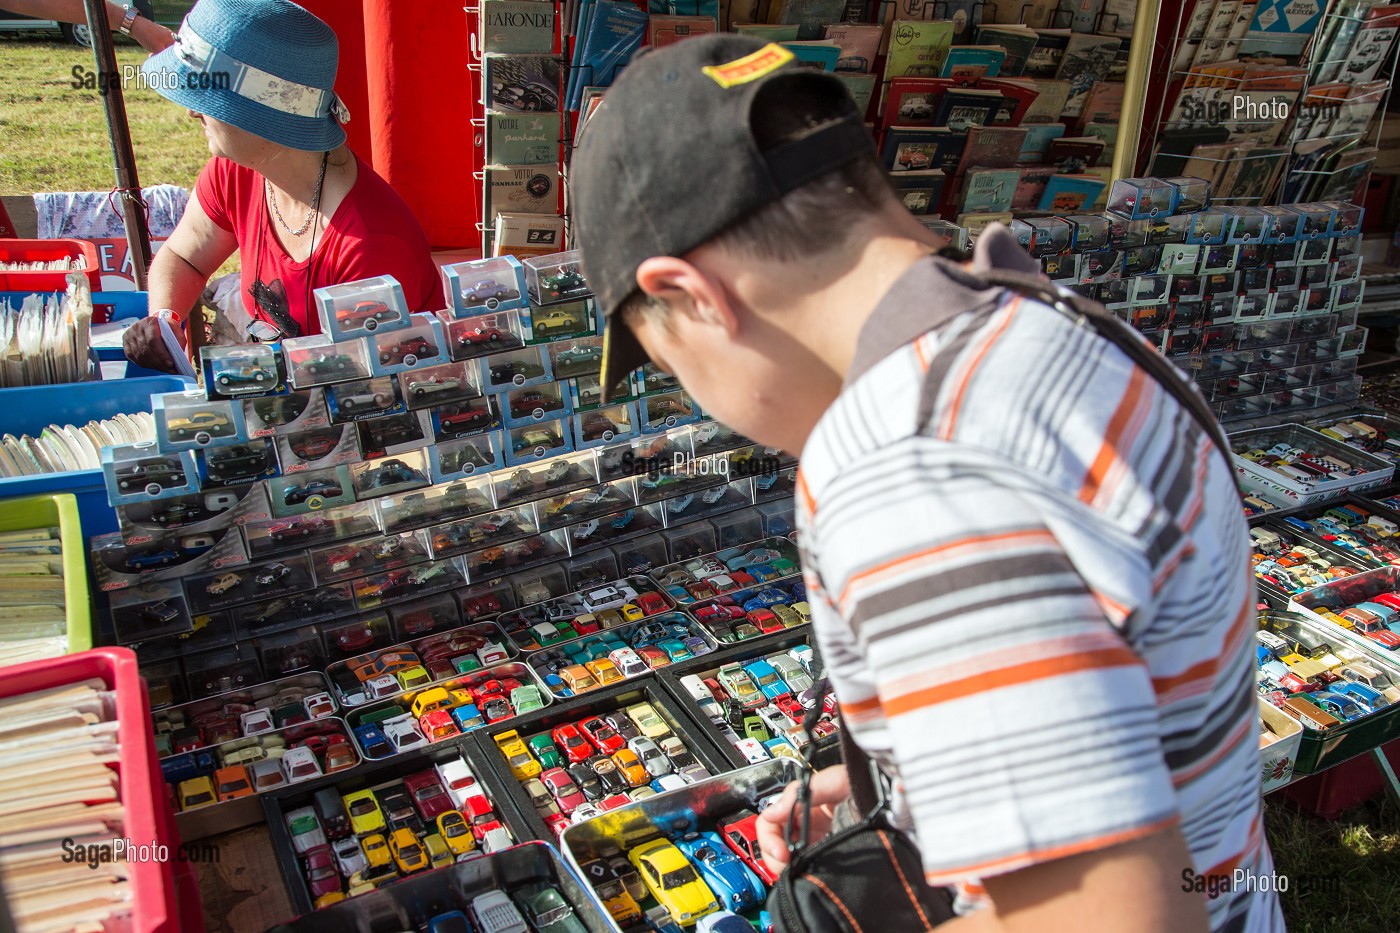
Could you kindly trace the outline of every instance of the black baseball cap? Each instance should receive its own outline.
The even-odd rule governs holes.
[[[637,289],[635,274],[642,261],[655,256],[682,256],[786,193],[856,158],[874,152],[873,139],[845,85],[838,78],[802,64],[788,49],[744,36],[712,33],[641,54],[626,67],[587,123],[570,165],[570,188],[575,244],[580,250],[584,272],[606,321],[600,386],[605,401],[627,372],[649,361],[644,349],[615,312]],[[798,96],[829,100],[831,118],[773,147],[762,149],[752,121],[755,101],[771,96],[780,101]]]

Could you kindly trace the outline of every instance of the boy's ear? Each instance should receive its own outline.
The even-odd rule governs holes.
[[[732,331],[738,323],[730,308],[726,292],[717,281],[691,263],[676,257],[653,257],[646,260],[639,266],[636,276],[638,286],[647,294],[667,301],[675,313],[686,315],[705,325],[723,327]]]

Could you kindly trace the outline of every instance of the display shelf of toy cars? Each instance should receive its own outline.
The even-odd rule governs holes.
[[[792,760],[770,761],[723,774],[661,796],[632,803],[565,829],[559,846],[566,860],[579,876],[614,893],[614,897],[604,900],[618,929],[642,928],[637,915],[657,906],[664,915],[667,905],[658,905],[639,881],[618,876],[629,867],[637,871],[627,856],[634,850],[660,840],[675,842],[695,833],[717,833],[723,856],[736,855],[745,867],[738,874],[747,878],[752,872],[759,884],[747,893],[725,885],[731,898],[738,893],[743,904],[725,903],[724,910],[739,907],[745,917],[757,921],[773,876],[761,862],[752,828],[752,817],[801,774],[802,765]],[[724,839],[733,832],[737,843]],[[697,874],[698,884],[706,885],[702,875]]]
[[[434,744],[491,725],[506,723],[552,703],[554,699],[530,664],[514,661],[465,673],[347,712],[346,717],[365,760],[380,761],[400,756],[428,744]],[[446,713],[435,720],[428,719],[434,713]]]
[[[592,717],[622,716],[634,731],[640,731],[626,711],[640,704],[648,704],[658,719],[653,740],[669,735],[679,739],[701,768],[711,775],[729,770],[728,759],[693,723],[654,678],[645,677],[588,693],[509,723],[507,728],[492,725],[475,733],[486,757],[496,771],[498,783],[506,787],[518,811],[523,814],[534,838],[556,841],[557,834],[541,811],[560,810],[559,799],[543,800],[538,811],[524,785],[526,780],[536,779],[548,769],[542,767],[536,750],[528,741],[538,735],[548,736],[558,726],[575,725]],[[657,786],[633,785],[628,791],[602,792],[586,801],[600,808],[603,800],[619,793],[645,795],[658,791]],[[579,813],[577,809],[568,814],[551,815],[560,828]],[[589,764],[601,756],[591,740],[586,738]],[[505,754],[515,755],[521,775],[514,774]],[[554,747],[562,768],[569,762],[564,750]],[[666,785],[680,785],[684,781],[678,777]],[[520,740],[512,749],[512,739]]]
[[[562,701],[617,683],[623,682],[713,653],[719,645],[708,632],[682,612],[668,612],[642,621],[630,622],[560,643],[556,642],[528,654],[527,661],[553,696]]]
[[[1400,462],[1400,419],[1385,411],[1361,409],[1307,421],[1308,426],[1333,439],[1377,457],[1392,462]]]
[[[1302,721],[1304,730],[1294,769],[1297,776],[1321,771],[1400,737],[1400,671],[1387,648],[1373,648],[1367,638],[1323,618],[1320,611],[1337,611],[1378,592],[1389,592],[1385,586],[1400,586],[1399,570],[1388,568],[1352,577],[1313,590],[1292,600],[1289,612],[1260,614],[1260,631],[1277,635],[1285,642],[1285,650],[1300,647],[1301,668],[1296,660],[1284,665],[1277,657],[1271,658],[1315,692],[1319,673],[1337,678],[1333,683],[1374,683],[1385,704],[1368,713],[1353,701],[1360,714],[1348,720],[1337,718],[1299,696],[1300,691],[1261,676],[1261,692],[1286,691],[1281,700],[1292,699],[1285,711]],[[1261,657],[1268,647],[1261,641]]]
[[[1350,447],[1300,425],[1286,424],[1235,433],[1229,436],[1238,481],[1242,487],[1280,506],[1304,505],[1384,485],[1394,476],[1395,464]]]
[[[1281,600],[1285,605],[1292,596],[1333,579],[1357,573],[1379,566],[1380,562],[1371,560],[1369,554],[1350,552],[1333,546],[1314,533],[1311,523],[1290,521],[1296,516],[1281,518],[1263,516],[1251,521],[1250,535],[1253,547],[1252,561],[1256,584],[1260,591]]]
[[[692,719],[696,727],[724,751],[731,767],[744,767],[767,758],[796,757],[807,755],[806,736],[800,733],[801,722],[784,721],[785,731],[777,731],[755,712],[763,703],[746,710],[717,677],[719,670],[734,665],[744,666],[762,660],[774,667],[773,658],[789,660],[798,689],[792,689],[783,678],[784,691],[806,709],[819,702],[816,680],[820,672],[809,628],[784,632],[735,645],[725,646],[714,654],[658,672],[658,679]],[[822,723],[812,755],[813,765],[820,767],[840,762],[839,720],[831,710],[821,714]],[[744,719],[756,718],[767,738],[757,737],[758,747],[738,744],[749,736]],[[788,748],[775,749],[766,744],[773,739],[783,739]],[[714,696],[714,686],[719,686],[722,696]]]
[[[433,777],[438,790],[432,791],[433,783],[423,785],[430,794],[427,812],[432,814],[444,793],[470,827],[472,820],[464,814],[472,812],[483,835],[494,817],[513,843],[530,839],[529,827],[494,774],[480,764],[480,752],[473,741],[444,742],[386,763],[369,766],[312,787],[297,787],[264,797],[262,803],[277,863],[296,912],[303,914],[336,901],[334,895],[319,903],[307,879],[306,857],[293,839],[288,825],[293,813],[302,815],[309,806],[329,849],[346,838],[362,841],[376,833],[385,834],[389,824],[385,798],[397,791],[408,800],[387,800],[390,805],[407,804],[408,809],[396,825],[412,829],[422,847],[430,821],[436,833],[436,818],[427,822],[403,781],[416,775]],[[374,889],[403,876],[391,860],[383,873],[372,871],[358,878],[341,870],[341,861],[331,857],[335,872],[335,893],[353,902],[352,909],[373,914],[373,905],[384,900]],[[377,829],[372,812],[364,817],[346,812],[345,796],[371,790],[379,817]],[[482,842],[471,832],[473,845],[457,865],[490,864],[500,852],[481,857]],[[320,911],[293,923],[288,929],[320,929],[316,926],[295,925],[319,922],[332,914]],[[419,874],[413,871],[406,881],[389,886],[386,890],[397,891]],[[354,865],[354,850],[346,853],[348,864]],[[504,841],[494,834],[490,845],[497,846]],[[329,877],[320,886],[330,893]],[[446,788],[442,772],[454,786]],[[432,877],[446,876],[448,872],[432,872]],[[360,858],[368,861],[361,846]]]
[[[1312,410],[1356,399],[1360,384],[1355,372],[1355,356],[1364,345],[1364,334],[1355,339],[1360,298],[1360,207],[1342,202],[1288,205],[1267,209],[1213,206],[1199,194],[1184,198],[1180,192],[1192,179],[1120,179],[1110,194],[1108,213],[1014,221],[1016,235],[1053,281],[1102,303],[1193,376],[1223,422]],[[1147,187],[1168,192],[1155,217],[1145,215],[1138,205]]]

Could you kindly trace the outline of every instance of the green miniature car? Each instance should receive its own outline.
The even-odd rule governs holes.
[[[546,770],[560,766],[560,755],[550,736],[545,734],[533,736],[527,743],[531,751],[539,761],[542,767]]]

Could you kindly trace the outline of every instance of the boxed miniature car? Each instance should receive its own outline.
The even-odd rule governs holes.
[[[581,298],[591,293],[582,272],[581,264],[577,250],[566,251],[527,258],[524,262],[526,282],[531,304],[537,306],[546,305]]]
[[[410,327],[388,333],[376,333],[370,340],[372,347],[370,354],[373,373],[379,375],[402,373],[409,370],[425,369],[448,361],[446,338],[441,323],[433,314],[412,314]]]
[[[602,337],[596,336],[554,343],[548,345],[555,380],[560,380],[590,375],[596,375],[600,372],[602,360]]]
[[[278,458],[284,474],[357,461],[361,455],[356,427],[353,423],[279,435],[275,438]]]
[[[512,388],[520,388],[544,383],[553,380],[548,354],[541,347],[531,347],[492,355],[481,359],[482,384],[487,392],[500,392]]]
[[[508,428],[513,428],[566,418],[570,414],[569,400],[561,383],[555,382],[532,387],[510,390],[497,397],[504,425]]]
[[[545,499],[539,500],[540,524],[546,531],[583,520],[619,513],[633,506],[636,501],[635,480],[624,479],[596,486],[568,491],[559,491]]]
[[[264,437],[325,427],[330,423],[322,389],[312,389],[263,398],[244,399],[242,403],[247,436],[251,438]]]
[[[526,314],[522,312],[522,316],[528,325],[530,335],[528,341],[532,345],[570,338],[597,334],[599,330],[595,306],[590,298],[533,308]]]
[[[489,472],[500,469],[504,464],[502,434],[498,430],[472,436],[442,440],[428,449],[431,482],[438,483]]]
[[[368,343],[361,338],[337,342],[327,334],[287,339],[281,344],[290,372],[291,384],[299,389],[366,378],[371,374]]]
[[[403,396],[410,408],[423,408],[432,407],[481,395],[479,368],[463,362],[449,362],[443,364],[401,373],[398,378]]]
[[[540,532],[533,503],[524,503],[518,506],[438,524],[433,527],[428,535],[433,558],[438,559],[485,547],[502,545]]]
[[[203,346],[200,350],[204,384],[211,397],[238,398],[255,395],[273,395],[286,391],[287,377],[277,345],[250,344],[234,346]]]
[[[389,274],[315,289],[313,293],[317,307],[323,333],[335,340],[344,340],[363,337],[368,334],[405,328],[409,326],[409,315],[401,284]]]
[[[279,475],[280,470],[276,446],[272,438],[260,438],[232,446],[212,448],[196,452],[196,460],[200,473],[202,488],[240,486]]]
[[[687,394],[680,390],[642,397],[638,402],[640,413],[640,429],[642,434],[653,434],[699,420],[701,412]]]
[[[201,389],[181,392],[156,394],[151,399],[159,446],[165,451],[192,450],[214,446],[237,444],[247,437],[240,403],[228,400],[207,399]]]
[[[362,500],[392,493],[397,493],[429,485],[425,453],[421,450],[413,450],[384,458],[358,463],[350,466],[356,498]]]
[[[1247,206],[1225,208],[1227,214],[1233,215],[1233,222],[1229,229],[1227,242],[1239,244],[1256,244],[1265,242],[1271,218],[1268,214],[1258,208]]]
[[[525,276],[521,263],[512,256],[500,256],[478,260],[455,263],[442,267],[448,300],[457,317],[479,315],[483,311],[502,311],[523,307],[525,303]]]
[[[370,459],[421,449],[430,445],[434,437],[431,413],[425,411],[412,411],[406,413],[361,421],[355,426],[359,433],[359,444],[365,458]]]
[[[332,468],[298,473],[273,479],[268,483],[268,493],[274,516],[281,517],[319,511],[353,503],[355,498],[348,465],[340,465]]]
[[[514,469],[495,472],[492,477],[496,501],[502,507],[524,501],[594,485],[600,481],[596,453],[589,451],[551,459],[546,462],[521,465]]]
[[[1207,209],[1210,201],[1211,187],[1209,180],[1191,176],[1174,176],[1162,180],[1175,189],[1172,209],[1172,213],[1177,215],[1194,213]]]
[[[1132,220],[1166,216],[1172,212],[1176,196],[1175,186],[1159,178],[1129,178],[1114,180],[1108,196],[1107,207],[1109,211]]]
[[[507,445],[505,452],[506,465],[511,466],[527,464],[573,450],[572,439],[566,422],[550,421],[544,423],[505,430]]]
[[[297,551],[330,541],[351,539],[379,533],[380,527],[372,507],[367,504],[352,504],[315,513],[299,515],[288,518],[274,518],[244,525],[243,532],[247,552],[253,559],[261,559],[279,554]]]
[[[599,407],[602,403],[601,387],[598,373],[565,380],[569,387],[572,407],[575,412],[587,411]],[[636,377],[640,371],[626,373],[615,385],[611,395],[611,404],[623,403],[636,399],[639,394],[636,383]]]
[[[453,317],[451,312],[439,312],[439,318],[444,328],[449,355],[454,360],[467,360],[523,346],[525,340],[520,311],[514,310],[503,310],[460,318]]]
[[[190,494],[199,491],[199,482],[192,451],[161,453],[153,440],[132,445],[121,445],[102,448],[102,464],[109,502],[114,506],[138,503]]]
[[[152,639],[189,632],[193,629],[192,617],[178,579],[165,581],[151,581],[140,585],[113,591],[109,597],[111,616],[116,641],[120,644],[140,643]]]
[[[579,450],[606,445],[635,436],[639,430],[639,418],[636,401],[573,415],[571,420],[575,449]]]
[[[1197,244],[1218,244],[1226,242],[1229,229],[1233,221],[1233,216],[1218,208],[1201,211],[1191,215],[1191,224],[1187,233],[1187,242]]]
[[[381,417],[406,411],[406,407],[400,395],[397,382],[388,375],[332,385],[325,390],[325,398],[332,423],[340,423]]]

